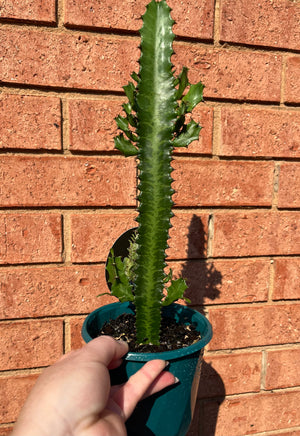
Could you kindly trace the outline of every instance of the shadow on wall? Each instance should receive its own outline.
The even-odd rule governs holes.
[[[207,236],[201,219],[198,215],[193,215],[189,228],[188,239],[188,260],[184,265],[181,274],[186,280],[188,285],[187,297],[190,298],[193,304],[199,306],[200,310],[204,307],[205,302],[219,298],[220,293],[219,289],[222,283],[222,276],[220,272],[216,270],[212,261],[206,261],[206,246]],[[203,361],[201,370],[200,383],[198,393],[198,397],[202,399],[213,399],[205,409],[205,414],[203,408],[204,405],[202,401],[198,402],[198,407],[195,412],[191,429],[187,436],[214,436],[217,422],[219,408],[225,397],[225,389],[224,384],[220,376],[209,363]],[[197,258],[195,258],[195,246],[196,244]]]

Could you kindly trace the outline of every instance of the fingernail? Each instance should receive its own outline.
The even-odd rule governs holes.
[[[166,367],[171,363],[169,361],[165,361],[165,367]]]
[[[180,380],[176,377],[175,376],[174,383],[175,384],[176,384],[180,382]]]

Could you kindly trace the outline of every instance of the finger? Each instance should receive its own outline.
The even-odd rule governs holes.
[[[162,360],[153,360],[146,363],[140,370],[130,377],[128,381],[113,395],[113,399],[119,406],[122,411],[125,420],[129,418],[137,404],[148,392],[157,392],[159,387],[167,387],[175,382],[174,376],[172,377],[165,376],[158,377],[166,367],[166,362]],[[157,380],[158,385],[156,387],[155,381]]]
[[[179,381],[173,374],[168,371],[163,371],[162,373],[158,375],[154,381],[144,394],[142,399],[146,398],[151,395],[156,393],[166,388],[167,387],[179,382]]]
[[[128,344],[123,341],[118,341],[109,336],[104,335],[94,339],[84,346],[82,349],[88,360],[95,360],[102,363],[108,367],[114,367],[118,366],[121,361],[121,359],[128,351]],[[117,362],[116,366],[113,365],[116,360]]]

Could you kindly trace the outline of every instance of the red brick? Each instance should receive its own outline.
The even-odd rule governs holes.
[[[285,101],[288,103],[300,103],[300,73],[299,75],[300,67],[300,57],[295,56],[293,57],[288,57],[287,62],[285,80]]]
[[[122,102],[119,100],[112,100],[102,99],[100,100],[71,100],[68,102],[69,118],[69,146],[71,150],[89,150],[110,151],[114,150],[114,144],[113,137],[119,132],[114,119],[122,110]]]
[[[223,156],[272,157],[286,157],[291,158],[300,156],[300,116],[299,112],[268,109],[269,110],[255,109],[251,108],[245,109],[238,109],[230,107],[223,107],[221,110],[221,121],[222,125],[221,136],[221,141],[219,150],[219,154]]]
[[[297,349],[269,351],[267,353],[267,364],[266,385],[266,389],[274,389],[291,387],[300,386],[300,374],[299,370],[300,354],[300,348]]]
[[[113,100],[102,99],[98,100],[71,100],[68,102],[69,118],[69,141],[71,150],[98,151],[114,151],[114,143],[113,138],[118,132],[114,119],[118,114],[122,113],[122,101],[118,100]],[[208,154],[212,154],[212,134],[213,112],[212,108],[201,107],[196,109],[193,118],[203,126],[199,140],[194,142],[186,149],[176,148],[175,153]]]
[[[106,282],[104,265],[99,265],[79,266],[67,267],[38,267],[21,269],[15,268],[0,270],[0,319],[17,318],[23,318],[87,313],[95,309],[99,306],[114,301],[113,297],[105,296],[97,298],[98,294],[108,291]]]
[[[292,305],[272,305],[242,307],[213,308],[209,310],[209,318],[213,327],[214,335],[208,347],[213,350],[222,349],[230,349],[289,343],[296,343],[299,341],[300,327],[300,305],[294,304]]]
[[[282,163],[280,166],[279,189],[278,196],[278,208],[300,208],[300,200],[299,196],[300,188],[300,167],[299,163]]]
[[[129,0],[124,0],[121,4],[112,0],[106,0],[99,2],[93,2],[92,7],[90,2],[86,0],[79,2],[75,2],[71,0],[67,0],[65,8],[65,24],[69,26],[85,26],[112,29],[138,31],[142,24],[140,17],[145,11],[148,0],[138,0],[133,3]],[[203,39],[213,39],[214,2],[211,0],[191,0],[188,4],[174,0],[170,0],[168,3],[173,10],[172,17],[177,23],[174,27],[174,32],[178,35]]]
[[[56,262],[60,262],[62,259],[61,255],[62,251],[61,215],[56,213],[51,214],[39,213],[7,213],[5,214],[0,214],[0,264],[10,264]]]
[[[11,425],[3,425],[5,426],[0,426],[0,436],[6,436],[10,435],[13,429],[13,426]]]
[[[274,164],[267,162],[242,162],[234,161],[230,162],[191,160],[175,160],[173,163],[174,171],[172,175],[176,192],[174,196],[175,206],[248,206],[252,205],[259,206],[270,206],[272,202]]]
[[[109,251],[116,239],[127,230],[137,225],[134,220],[136,212],[113,214],[109,213],[93,214],[75,214],[71,216],[72,238],[72,261],[76,263],[91,262],[101,262],[106,261]],[[199,216],[195,214],[178,212],[172,220],[173,227],[170,231],[170,238],[168,253],[169,259],[181,259],[186,257],[193,258],[201,258],[205,257],[207,244],[206,239],[208,220],[208,215],[203,215]]]
[[[31,320],[29,321],[20,321],[0,324],[0,351],[0,370],[6,370],[26,368],[40,367],[49,365],[55,362],[63,353],[63,324],[62,320]]]
[[[44,149],[61,150],[61,125],[60,102],[59,98],[51,97],[29,96],[21,95],[3,94],[0,98],[0,117],[1,121],[0,128],[0,148],[11,149]]]
[[[71,350],[73,350],[81,348],[84,344],[84,340],[82,339],[81,332],[82,327],[85,317],[73,317],[69,320],[70,330],[70,340]],[[100,303],[99,306],[100,308]]]
[[[8,423],[12,422],[16,420],[23,405],[26,399],[38,376],[37,374],[31,374],[27,375],[12,375],[4,376],[0,377],[0,389],[2,394],[0,400],[0,411],[1,423]]]
[[[274,288],[272,298],[276,300],[300,299],[300,290],[299,286],[300,270],[300,258],[291,258],[279,259],[279,258],[275,260],[275,269]]]
[[[261,353],[241,353],[239,354],[224,354],[212,356],[210,355],[206,356],[202,366],[199,390],[198,395],[199,398],[205,398],[251,392],[260,392],[261,368]]]
[[[269,261],[258,259],[244,259],[242,260],[217,260],[209,262],[201,261],[175,262],[170,262],[170,266],[174,272],[174,276],[181,276],[186,279],[188,286],[187,295],[194,305],[202,305],[255,302],[262,301],[266,301],[268,297],[270,270],[270,265]]]
[[[215,213],[214,231],[213,256],[219,257],[238,256],[281,255],[298,254],[300,251],[299,215],[295,212],[268,212],[262,211],[258,212],[248,211],[243,212]]]
[[[299,29],[300,11],[300,7],[299,3],[286,0],[277,0],[273,1],[265,0],[256,3],[255,6],[246,0],[241,0],[237,9],[234,4],[229,0],[225,0],[221,2],[221,17],[220,40],[242,44],[256,45],[285,48],[290,49],[299,49],[300,43],[300,33]]]
[[[75,214],[71,216],[72,248],[72,261],[76,263],[83,262],[105,262],[112,246],[119,236],[127,230],[137,226],[136,222],[134,221],[135,213],[118,213],[114,214],[110,213],[92,214]]]
[[[205,84],[204,97],[223,99],[229,99],[254,100],[276,102],[280,101],[281,71],[281,67],[282,61],[281,56],[267,53],[260,53],[241,50],[237,51],[212,49],[200,47],[195,44],[183,43],[179,43],[174,46],[175,50],[174,63],[180,69],[185,65],[190,69],[189,74],[189,78],[192,84],[200,80]]]
[[[121,91],[123,86],[127,83],[129,75],[133,70],[137,70],[138,50],[139,39],[102,36],[89,34],[75,35],[67,33],[45,32],[39,30],[17,29],[8,29],[2,37],[4,42],[1,47],[0,56],[0,72],[3,83],[8,83],[83,89]],[[200,47],[196,44],[177,43],[174,47],[177,54],[174,59],[179,68],[185,63],[190,69],[190,81],[195,82],[201,77],[206,85],[206,96],[216,98],[276,101],[280,101],[281,57],[277,55],[244,51],[217,50]],[[22,45],[17,43],[22,39]]]
[[[246,395],[239,397],[225,399],[221,405],[217,401],[208,401],[202,405],[202,419],[200,419],[200,434],[207,436],[222,436],[226,435],[235,436],[254,434],[261,432],[292,428],[300,425],[299,411],[300,391]],[[287,435],[290,436],[295,433],[291,430]],[[275,433],[276,436],[282,433]]]
[[[8,19],[17,20],[36,21],[54,24],[56,21],[56,4],[55,0],[16,0],[8,2],[1,2],[0,19]]]
[[[136,172],[134,159],[116,158],[103,158],[71,156],[14,156],[9,155],[0,157],[0,165],[5,168],[3,180],[3,188],[0,195],[0,201],[3,207],[20,206],[82,206],[135,205],[136,187]]]
[[[16,29],[12,28],[0,31],[0,39],[2,43],[0,47],[0,75],[3,83],[23,84],[40,86],[72,88],[98,90],[106,90],[121,91],[123,86],[127,83],[131,72],[137,69],[137,60],[139,56],[138,41],[133,39],[117,37],[100,36],[91,34],[80,34],[60,33],[34,29]]]

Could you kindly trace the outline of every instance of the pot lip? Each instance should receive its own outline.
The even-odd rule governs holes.
[[[204,324],[204,333],[201,332],[202,336],[200,340],[193,344],[179,349],[167,351],[150,353],[151,352],[128,352],[124,357],[125,360],[130,361],[135,361],[144,362],[155,359],[160,359],[168,361],[178,359],[183,357],[200,351],[212,338],[212,326],[206,317],[195,309],[176,303],[166,307],[172,307],[176,310],[180,309],[181,311],[190,312]],[[89,314],[85,319],[82,328],[82,335],[85,341],[88,342],[93,339],[89,334],[87,328],[89,320],[99,312],[111,310],[119,306],[126,308],[132,307],[132,303],[128,302],[123,303],[119,302],[115,302],[100,307]]]

